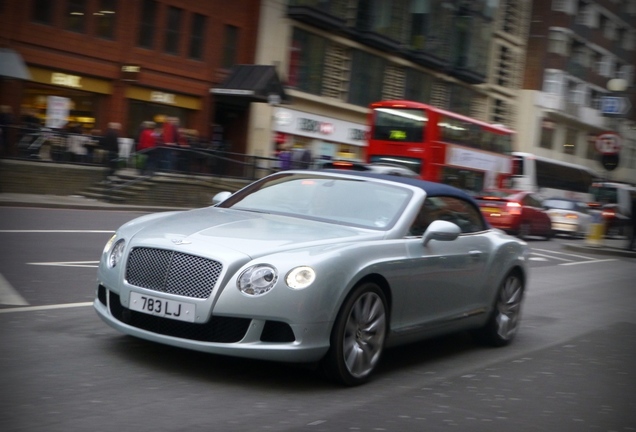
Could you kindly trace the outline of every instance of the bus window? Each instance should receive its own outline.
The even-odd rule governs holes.
[[[423,110],[392,108],[384,108],[375,110],[375,122],[372,139],[393,141],[410,142],[419,142],[423,140],[427,118],[426,112]]]

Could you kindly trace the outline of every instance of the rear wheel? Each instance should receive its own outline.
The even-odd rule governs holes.
[[[521,222],[519,226],[518,235],[519,238],[524,240],[527,239],[530,234],[530,224],[527,222]]]
[[[337,317],[332,331],[329,350],[323,361],[323,367],[328,376],[335,381],[351,386],[362,384],[368,380],[378,363],[384,348],[384,342],[387,330],[387,305],[385,297],[380,288],[375,283],[363,283],[354,289],[342,306]]]
[[[503,346],[509,344],[515,337],[520,322],[522,301],[524,292],[524,284],[519,274],[515,272],[508,274],[500,286],[493,310],[486,325],[475,332],[479,339],[491,345],[498,346]]]

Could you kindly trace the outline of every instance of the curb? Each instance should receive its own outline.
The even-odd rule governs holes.
[[[636,258],[636,251],[630,251],[625,249],[621,249],[613,247],[599,246],[577,245],[565,243],[563,247],[567,249],[580,252],[589,253],[600,255],[611,256],[618,256],[632,258]]]

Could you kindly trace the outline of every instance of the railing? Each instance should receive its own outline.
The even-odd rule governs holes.
[[[255,180],[278,170],[278,160],[274,157],[263,157],[227,151],[212,147],[207,143],[195,143],[187,147],[161,145],[155,148],[138,151],[120,151],[117,158],[109,159],[109,152],[99,144],[103,137],[69,133],[61,133],[44,128],[13,128],[8,135],[18,143],[10,157],[14,159],[94,166],[104,166],[112,169],[123,168],[136,168],[143,174],[149,175],[156,172],[218,176],[249,180]],[[75,140],[82,140],[85,150],[78,149]],[[5,149],[12,148],[5,143]]]

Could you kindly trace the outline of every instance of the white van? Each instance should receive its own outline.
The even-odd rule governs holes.
[[[608,236],[625,235],[629,234],[626,228],[630,225],[631,211],[631,206],[632,194],[636,194],[636,188],[628,184],[612,182],[596,182],[591,185],[590,192],[594,200],[590,205],[591,208],[600,210],[606,227],[606,232]]]

